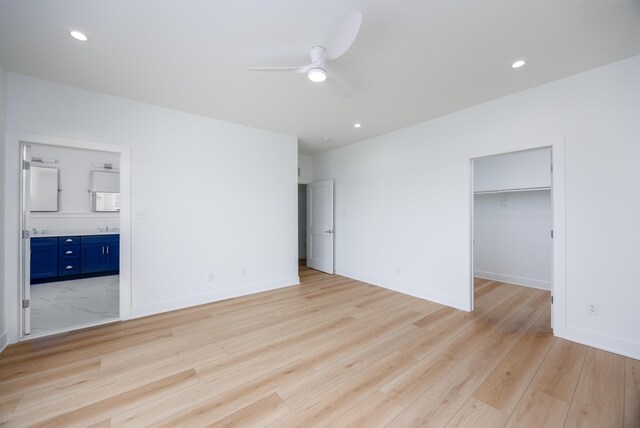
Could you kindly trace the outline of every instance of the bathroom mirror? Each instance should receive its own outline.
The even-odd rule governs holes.
[[[91,171],[91,192],[100,192],[119,193],[119,173],[110,171]]]
[[[120,193],[98,192],[91,192],[92,211],[97,212],[118,212],[120,209]]]
[[[32,165],[30,169],[30,211],[35,212],[53,212],[58,211],[59,171],[57,168],[39,167]]]
[[[110,171],[91,171],[91,186],[90,190],[91,198],[91,210],[95,212],[116,212],[120,210],[119,173]]]

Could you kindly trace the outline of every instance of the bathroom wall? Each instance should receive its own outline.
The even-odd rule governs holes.
[[[93,163],[119,165],[119,155],[114,153],[66,148],[36,144],[32,144],[31,151],[32,157],[37,157],[56,160],[56,163],[33,163],[34,166],[50,167],[59,168],[59,210],[55,212],[31,212],[31,227],[40,230],[89,230],[108,227],[119,227],[119,213],[97,213],[91,211],[89,188],[90,188],[90,174],[91,170],[105,171],[105,169],[93,166]]]

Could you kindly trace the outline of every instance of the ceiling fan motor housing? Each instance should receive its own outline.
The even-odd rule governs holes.
[[[315,46],[310,49],[310,56],[312,63],[322,62],[323,64],[326,54],[326,50],[324,47],[320,46]],[[322,64],[317,65],[321,67]]]

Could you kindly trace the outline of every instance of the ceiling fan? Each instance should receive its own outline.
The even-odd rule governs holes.
[[[328,75],[325,67],[327,63],[343,55],[350,47],[356,38],[358,34],[362,20],[362,16],[360,12],[356,11],[352,11],[343,23],[331,42],[327,48],[320,46],[311,47],[309,54],[311,59],[311,63],[307,65],[294,67],[277,67],[247,68],[247,70],[254,71],[261,71],[306,74],[309,79],[314,82],[326,82],[331,90],[338,95],[347,98],[351,98],[354,94],[351,88],[343,83]]]

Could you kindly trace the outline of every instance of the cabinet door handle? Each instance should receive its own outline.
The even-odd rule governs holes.
[[[65,269],[68,270],[74,269],[73,268],[73,266],[71,265],[67,265]]]
[[[105,252],[105,248],[106,247],[102,246],[102,253],[104,256]]]
[[[109,246],[107,246],[106,249],[106,254],[109,254]]]
[[[66,239],[66,241],[64,242],[68,243],[72,243],[73,241],[73,239]]]
[[[73,251],[69,250],[64,254],[68,255],[72,255],[73,253]]]

